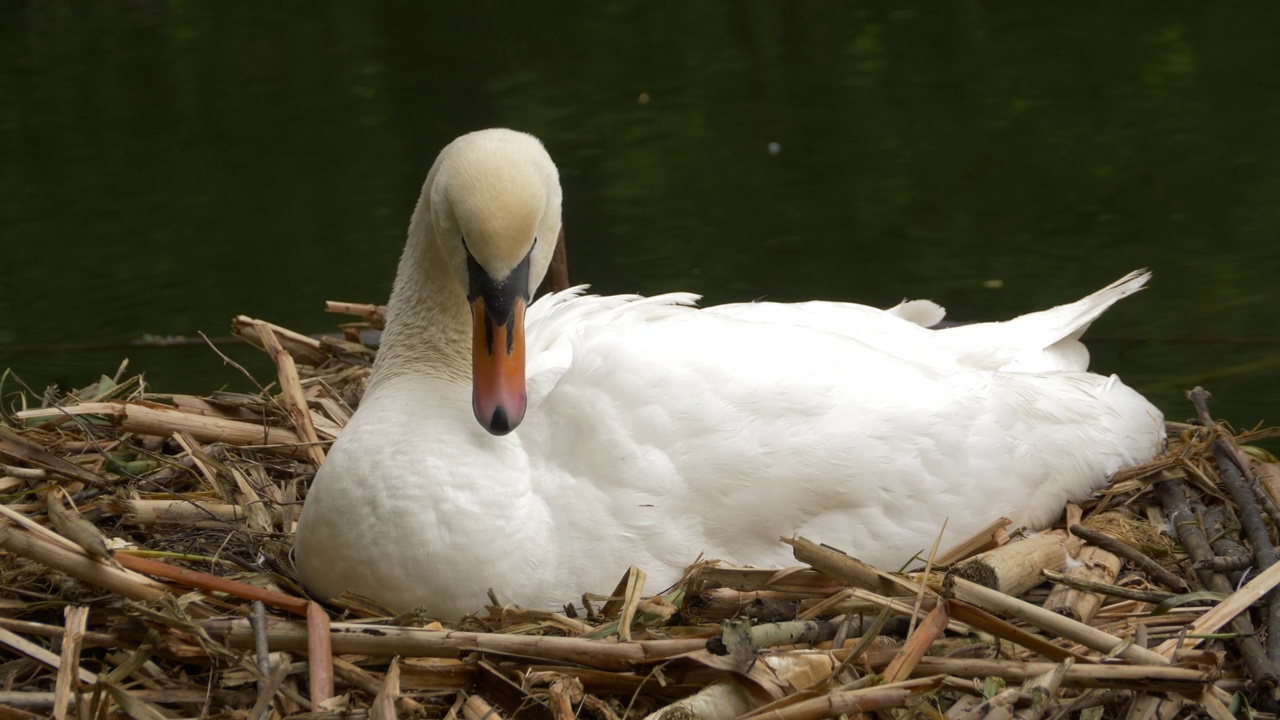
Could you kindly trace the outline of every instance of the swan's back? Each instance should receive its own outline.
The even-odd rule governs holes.
[[[1116,469],[1150,459],[1162,442],[1160,412],[1119,380],[1077,370],[1036,372],[975,369],[961,361],[967,349],[956,338],[871,308],[834,304],[825,309],[852,324],[821,329],[814,318],[825,310],[813,305],[747,305],[697,310],[677,305],[688,297],[638,303],[621,298],[551,298],[547,313],[530,322],[530,368],[531,414],[520,435],[536,466],[548,469],[540,492],[549,496],[548,508],[565,507],[603,519],[600,527],[563,540],[561,553],[614,556],[670,578],[699,552],[742,563],[785,563],[788,555],[777,537],[799,533],[846,549],[871,562],[894,568],[931,543],[948,516],[948,539],[959,539],[1001,514],[1036,528],[1051,523],[1068,499],[1081,499],[1101,487]],[[1077,332],[1056,308],[1041,315],[1053,332],[1024,327],[1016,331],[1053,346]],[[1007,331],[1003,339],[1014,359],[1046,348],[1016,347]],[[1080,324],[1093,320],[1096,301],[1078,315]],[[1002,328],[974,326],[992,337]]]

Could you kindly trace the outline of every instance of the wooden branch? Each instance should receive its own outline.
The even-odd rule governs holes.
[[[1186,582],[1137,549],[1101,531],[1093,529],[1081,524],[1076,524],[1069,528],[1070,532],[1091,544],[1128,560],[1154,580],[1177,592],[1188,592],[1191,588]]]
[[[1184,548],[1193,561],[1197,563],[1214,556],[1213,550],[1186,497],[1186,485],[1180,480],[1169,480],[1157,486],[1157,495]],[[1277,675],[1255,632],[1253,623],[1246,614],[1238,614],[1231,619],[1233,629],[1239,634],[1236,643],[1242,655],[1247,672],[1253,681],[1265,687],[1275,687]],[[1203,586],[1208,590],[1226,595],[1232,595],[1233,587],[1224,574],[1198,570],[1197,574]],[[1171,657],[1170,650],[1164,656]]]

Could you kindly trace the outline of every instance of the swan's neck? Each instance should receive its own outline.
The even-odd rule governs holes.
[[[371,391],[393,379],[409,375],[465,383],[470,377],[471,320],[464,289],[459,286],[435,237],[430,219],[429,200],[424,196],[417,207],[410,225],[408,241],[400,261],[388,309],[388,315],[370,385]]]

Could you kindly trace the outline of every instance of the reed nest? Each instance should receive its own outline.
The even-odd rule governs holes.
[[[396,616],[363,597],[311,598],[297,583],[290,559],[291,534],[310,480],[363,392],[374,351],[359,342],[363,330],[381,322],[378,307],[331,304],[331,309],[363,316],[337,337],[314,339],[245,317],[235,319],[234,333],[272,354],[279,376],[257,395],[216,393],[203,397],[158,393],[124,369],[76,391],[15,392],[9,378],[0,424],[0,717],[336,717],[735,718],[908,717],[953,718],[1268,717],[1276,711],[1280,648],[1280,564],[1276,563],[1280,465],[1255,443],[1280,435],[1274,428],[1236,433],[1211,418],[1204,391],[1189,392],[1199,420],[1170,426],[1168,451],[1145,466],[1123,470],[1097,499],[1065,509],[1060,529],[1031,534],[1000,520],[956,547],[931,549],[907,572],[885,572],[829,547],[790,537],[797,565],[781,572],[694,562],[678,586],[657,597],[642,596],[643,572],[631,567],[614,588],[577,588],[603,593],[557,613],[493,603],[449,626],[414,614]]]

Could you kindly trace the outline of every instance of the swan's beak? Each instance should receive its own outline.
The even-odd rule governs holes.
[[[521,295],[502,303],[494,303],[484,293],[471,299],[473,322],[473,410],[478,421],[492,434],[501,436],[510,432],[522,421],[526,407],[524,321],[526,301]],[[493,313],[494,305],[508,312]]]
[[[495,436],[508,434],[522,421],[526,408],[524,317],[529,299],[531,248],[523,259],[503,279],[495,279],[485,270],[467,248],[468,282],[468,295],[473,321],[473,411],[479,423]]]

